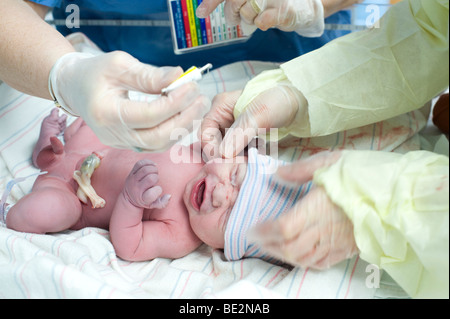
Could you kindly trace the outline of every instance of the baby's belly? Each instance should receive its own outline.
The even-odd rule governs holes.
[[[164,154],[137,153],[127,150],[109,149],[105,152],[101,152],[103,157],[100,165],[94,172],[91,178],[91,183],[97,194],[105,200],[106,204],[104,208],[93,209],[89,201],[88,205],[83,205],[83,213],[79,224],[79,228],[86,227],[93,227],[108,228],[110,219],[117,200],[121,194],[128,176],[137,162],[146,158],[151,160],[157,164],[160,174],[163,162],[168,161]],[[150,211],[145,211],[143,220],[164,218],[160,215],[165,215],[171,211],[169,209],[159,210],[156,214],[152,212],[150,217]]]
[[[144,210],[143,220],[161,220],[168,219],[183,220],[188,224],[188,216],[187,211],[182,200],[182,195],[184,191],[185,180],[180,181],[180,174],[175,174],[178,180],[174,182],[174,170],[179,170],[183,171],[183,175],[187,173],[185,168],[180,168],[170,163],[169,153],[137,153],[126,150],[111,149],[105,153],[100,165],[95,171],[91,179],[92,184],[98,195],[106,201],[105,208],[94,209],[89,205],[83,205],[82,227],[90,226],[95,227],[108,228],[110,219],[117,200],[121,194],[128,176],[137,162],[143,159],[148,159],[154,162],[158,166],[159,181],[157,185],[163,187],[163,193],[173,195],[168,205],[165,209],[157,210]]]
[[[82,203],[83,213],[81,219],[77,228],[88,227],[98,227],[107,229],[109,226],[109,222],[117,200],[121,194],[125,184],[126,179],[131,171],[136,162],[142,159],[143,155],[127,151],[114,149],[105,153],[100,165],[94,172],[91,178],[91,183],[97,194],[107,202],[104,208],[93,209],[90,202],[86,205]]]

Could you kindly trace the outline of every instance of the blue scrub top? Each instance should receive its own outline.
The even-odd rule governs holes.
[[[216,67],[243,60],[253,60],[277,62],[286,62],[303,54],[319,48],[335,38],[343,35],[348,32],[327,30],[320,38],[304,38],[293,32],[284,32],[277,29],[271,29],[265,32],[258,30],[246,42],[179,55],[174,54],[172,37],[170,27],[86,26],[70,29],[65,26],[61,26],[57,29],[64,35],[76,32],[83,32],[103,50],[107,52],[118,50],[126,51],[143,62],[158,66],[181,66],[186,69],[194,65],[200,66],[210,62]],[[65,19],[71,12],[65,13],[66,5],[75,4],[80,7],[80,19],[155,20],[169,20],[167,0],[30,0],[53,8],[54,19]],[[341,24],[350,24],[350,11],[341,11],[326,19],[326,23]]]

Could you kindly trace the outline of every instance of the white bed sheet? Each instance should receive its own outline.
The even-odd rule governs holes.
[[[107,229],[87,228],[77,231],[67,231],[56,234],[42,235],[16,232],[0,225],[0,297],[7,298],[256,298],[364,298],[407,297],[403,290],[383,273],[379,288],[372,286],[370,281],[372,270],[366,262],[356,256],[324,271],[276,266],[258,259],[247,259],[234,262],[225,261],[222,251],[204,245],[186,257],[174,260],[160,258],[145,262],[127,262],[116,257]],[[37,172],[31,163],[31,153],[38,136],[41,122],[53,107],[51,102],[22,94],[2,83],[0,87],[0,194],[11,179]],[[420,138],[418,134],[427,124],[427,118],[419,110],[381,123],[324,137],[307,139],[291,139],[282,144],[280,150],[281,158],[291,161],[308,156],[324,149],[374,149],[401,152],[420,148]],[[210,73],[201,82],[203,92],[213,98],[217,93],[243,88],[248,80],[263,70],[275,68],[275,64],[245,61],[221,68]],[[34,180],[30,179],[14,188],[8,202],[13,203],[30,191]],[[140,96],[144,100],[152,97]]]

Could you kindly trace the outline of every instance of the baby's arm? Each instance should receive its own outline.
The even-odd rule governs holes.
[[[86,124],[82,118],[78,118],[69,126],[68,126],[64,132],[64,138],[65,142],[69,141],[72,137],[76,135],[76,134],[80,128],[81,127]]]
[[[119,196],[113,211],[110,224],[110,233],[112,242],[118,256],[126,260],[137,261],[151,260],[158,257],[167,258],[176,258],[181,257],[194,250],[200,245],[200,241],[189,232],[190,228],[188,220],[160,220],[156,219],[143,221],[144,209],[160,209],[166,207],[170,197],[166,195],[162,196],[162,188],[155,185],[158,181],[158,173],[156,165],[148,160],[138,161],[126,180],[124,189]]]

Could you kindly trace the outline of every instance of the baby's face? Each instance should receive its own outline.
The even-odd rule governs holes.
[[[187,184],[183,198],[186,207],[189,213],[190,221],[192,229],[201,240],[213,248],[224,248],[224,240],[225,230],[229,214],[233,207],[244,179],[247,169],[247,159],[243,157],[240,158],[235,158],[232,163],[227,163],[220,159],[213,160],[207,163],[202,169],[198,175]]]

